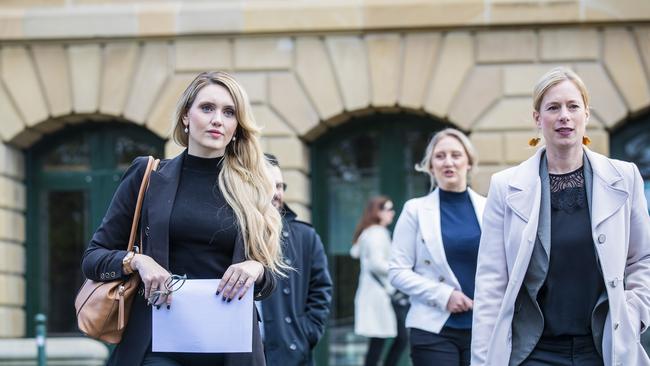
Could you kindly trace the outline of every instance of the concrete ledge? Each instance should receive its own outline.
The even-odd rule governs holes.
[[[100,342],[81,337],[70,337],[68,338],[47,338],[46,345],[47,361],[49,366],[99,366],[104,365],[109,353],[107,347]],[[0,339],[0,366],[31,366],[35,365],[37,356],[37,348],[35,338],[21,338],[17,339]]]
[[[108,0],[95,0],[89,3],[75,1],[58,7],[27,1],[22,5],[0,7],[0,39],[6,40],[117,37],[166,36],[212,33],[217,34],[248,34],[272,32],[308,32],[374,30],[404,28],[429,28],[473,26],[596,23],[619,23],[650,20],[650,2],[635,0],[600,1],[560,0],[497,0],[487,2],[483,0],[404,0],[400,1],[374,0],[359,1],[339,0],[300,2],[289,0],[260,0],[216,2],[150,1],[144,4],[135,0],[125,0],[116,5]]]

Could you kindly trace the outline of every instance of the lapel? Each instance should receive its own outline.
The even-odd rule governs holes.
[[[551,233],[550,194],[550,178],[549,176],[546,155],[542,153],[539,169],[539,174],[541,186],[540,199],[540,205],[538,227],[537,233],[543,248],[546,255],[545,261],[549,262],[551,245],[550,240]]]
[[[477,220],[482,231],[482,219],[485,203],[485,199],[481,196],[468,187],[469,196],[476,215]]]
[[[444,268],[448,267],[442,242],[441,225],[441,217],[439,209],[440,204],[439,199],[439,189],[435,188],[430,194],[424,197],[422,204],[418,211],[418,221],[423,240],[433,260],[439,268]]]
[[[181,175],[184,157],[187,152],[186,151],[161,165],[157,171],[152,172],[148,193],[149,197],[147,208],[148,222],[148,227],[155,228],[150,230],[148,243],[149,249],[145,248],[160,265],[165,268],[169,269],[169,221]]]
[[[511,180],[508,184],[509,188],[506,198],[506,203],[511,210],[527,224],[532,218],[536,222],[540,211],[533,210],[536,202],[539,202],[541,191],[540,193],[541,184],[539,172],[541,157],[545,149],[541,147],[533,156],[516,167]]]
[[[629,195],[624,186],[623,177],[609,159],[586,148],[585,152],[589,161],[593,173],[592,177],[591,198],[591,211],[592,231],[595,232],[597,227],[621,208],[627,200]]]

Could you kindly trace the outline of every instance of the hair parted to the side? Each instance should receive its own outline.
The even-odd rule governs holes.
[[[468,173],[475,172],[478,164],[478,156],[473,145],[467,136],[459,130],[452,128],[445,128],[434,135],[429,142],[425,150],[425,153],[421,161],[415,165],[415,170],[429,175],[430,179],[430,192],[434,189],[436,185],[435,177],[432,171],[432,159],[434,150],[439,141],[445,137],[452,137],[457,139],[463,147],[467,156],[470,169]]]
[[[363,231],[370,226],[377,224],[379,224],[380,220],[379,213],[384,207],[387,202],[392,200],[385,196],[381,195],[373,197],[369,200],[359,221],[355,229],[352,240],[352,243],[355,244]]]
[[[564,67],[557,67],[552,69],[542,76],[535,86],[533,92],[533,109],[539,113],[542,100],[548,90],[558,84],[566,80],[572,81],[578,89],[583,99],[585,109],[589,109],[589,95],[586,87],[583,81],[575,72],[568,68]]]
[[[234,135],[236,139],[227,144],[225,151],[223,167],[218,176],[219,186],[227,202],[233,209],[243,238],[246,258],[258,261],[275,273],[282,275],[289,267],[283,263],[280,243],[281,219],[279,212],[271,203],[274,192],[272,179],[266,167],[264,155],[259,142],[260,129],[255,122],[246,92],[232,76],[224,72],[210,72],[200,73],[184,91],[175,110],[173,140],[184,147],[188,147],[188,137],[184,130],[183,119],[187,114],[200,90],[207,85],[220,85],[229,92],[234,102],[236,119],[238,124]]]

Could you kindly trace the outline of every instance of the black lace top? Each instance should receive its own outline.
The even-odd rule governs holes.
[[[591,335],[591,314],[604,287],[603,279],[599,269],[592,236],[590,213],[588,205],[583,167],[566,174],[549,174],[551,195],[551,246],[548,273],[544,284],[538,295],[538,301],[544,317],[544,336],[581,335]]]
[[[571,214],[576,211],[587,207],[587,198],[585,188],[585,183],[583,171],[583,167],[572,172],[564,174],[549,174],[551,195],[551,207],[555,210],[561,210]]]

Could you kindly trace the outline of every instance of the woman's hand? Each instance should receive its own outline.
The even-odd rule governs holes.
[[[460,291],[454,290],[451,295],[447,304],[447,310],[452,313],[459,313],[468,311],[473,308],[473,301],[468,297]]]
[[[155,291],[166,291],[165,283],[170,276],[169,272],[161,266],[152,258],[146,255],[140,254],[136,254],[131,263],[131,265],[139,274],[144,285],[145,292],[144,297],[149,300],[151,295]],[[171,295],[163,295],[158,297],[158,299],[151,305],[171,304]]]
[[[263,265],[259,262],[250,260],[235,264],[228,267],[221,280],[216,293],[218,295],[222,293],[223,300],[230,302],[236,295],[240,300],[253,284],[262,278],[264,271]]]

